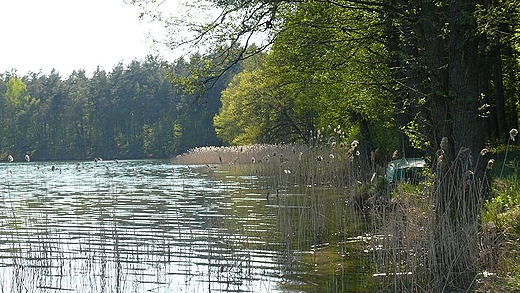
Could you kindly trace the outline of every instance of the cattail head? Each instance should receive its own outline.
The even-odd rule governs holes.
[[[392,154],[392,159],[396,159],[398,154],[398,150],[395,150]]]
[[[470,149],[465,147],[461,147],[461,149],[459,151],[458,155],[459,157],[463,157],[471,155],[471,151]]]
[[[440,148],[445,151],[448,149],[448,139],[447,137],[443,137],[440,144]]]
[[[444,155],[440,155],[437,159],[438,164],[442,164],[444,160]]]
[[[485,167],[489,170],[492,169],[495,161],[494,159],[490,159],[487,164],[487,167]]]
[[[514,128],[512,129],[511,129],[509,133],[510,135],[510,139],[511,141],[515,141],[515,139],[518,134],[518,130]]]

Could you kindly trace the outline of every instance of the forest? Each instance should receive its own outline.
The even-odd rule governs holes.
[[[58,160],[105,158],[170,158],[190,148],[203,145],[221,145],[220,140],[216,136],[212,125],[213,117],[220,107],[220,91],[225,84],[225,77],[206,90],[204,95],[183,92],[171,78],[173,71],[180,75],[184,74],[201,61],[195,57],[189,62],[179,59],[173,65],[151,58],[141,61],[134,60],[130,65],[118,64],[109,72],[98,69],[89,76],[82,70],[75,71],[65,79],[55,70],[49,74],[31,73],[26,76],[19,76],[14,72],[6,72],[0,75],[0,157],[6,158],[10,153],[15,160],[23,160],[26,154],[34,160]]]
[[[518,127],[518,116],[520,56],[519,1],[494,1],[481,3],[473,1],[267,1],[241,1],[241,31],[262,30],[265,24],[276,27],[267,52],[256,54],[246,50],[238,56],[251,56],[244,64],[244,71],[234,77],[230,85],[222,93],[222,109],[215,119],[216,131],[226,143],[243,144],[258,142],[308,141],[316,131],[341,126],[352,139],[359,139],[366,148],[364,154],[376,150],[388,156],[396,149],[404,156],[426,156],[433,159],[444,137],[449,143],[445,156],[454,159],[461,148],[469,148],[475,158],[486,143],[507,142],[510,129]],[[232,12],[233,2],[223,1],[223,11]],[[225,23],[225,12],[219,22]]]
[[[197,53],[169,62],[154,57],[116,66],[109,73],[99,69],[90,75],[79,69],[66,78],[54,71],[49,74],[32,73],[27,76],[17,76],[16,71],[2,73],[0,80],[0,158],[12,153],[21,159],[26,154],[42,159],[77,159],[97,157],[139,158],[146,157],[172,157],[191,148],[204,145],[309,142],[316,132],[341,126],[349,138],[361,140],[367,154],[373,151],[389,154],[396,150],[407,156],[430,156],[436,152],[443,137],[451,143],[447,153],[452,159],[461,147],[468,147],[476,156],[487,142],[507,142],[509,129],[518,127],[518,115],[520,58],[519,1],[474,2],[470,1],[429,1],[418,3],[405,1],[385,0],[378,1],[198,1],[207,4],[206,8],[222,12],[214,19],[203,18],[202,23],[183,21],[165,23],[170,26],[183,26],[195,33],[191,39],[179,39],[179,34],[172,34],[167,41],[173,49],[186,44]],[[148,1],[129,1],[143,8],[143,16],[166,22],[156,10],[147,10]]]

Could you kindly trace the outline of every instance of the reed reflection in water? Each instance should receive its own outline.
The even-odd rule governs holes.
[[[166,161],[143,161],[100,162],[6,163],[0,165],[2,180],[0,188],[0,287],[2,292],[51,292],[55,291],[96,292],[279,292],[280,268],[277,261],[279,245],[273,231],[276,227],[276,214],[261,202],[264,198],[250,189],[255,181],[241,182],[221,179],[218,169],[206,166],[193,167],[175,166]]]

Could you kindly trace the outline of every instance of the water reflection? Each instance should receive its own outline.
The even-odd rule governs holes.
[[[299,244],[304,236],[288,230],[290,219],[303,216],[296,210],[312,206],[296,197],[267,201],[264,187],[258,186],[260,180],[254,176],[236,176],[229,171],[209,166],[192,167],[172,165],[166,161],[144,161],[61,162],[47,163],[20,163],[0,164],[0,172],[2,176],[0,210],[0,287],[3,292],[52,292],[56,291],[97,292],[287,292],[306,290],[314,293],[312,273],[346,277],[345,273],[337,274],[338,270],[345,270],[345,261],[336,261],[341,265],[319,273],[317,263],[333,256],[348,257],[348,253],[330,249],[327,245],[309,250],[301,246],[318,244],[314,239],[306,244]],[[299,279],[305,286],[294,287]],[[305,250],[313,252],[310,260]]]

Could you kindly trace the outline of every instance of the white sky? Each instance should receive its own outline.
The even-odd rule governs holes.
[[[18,76],[26,75],[29,71],[47,74],[54,68],[65,78],[74,70],[84,69],[89,76],[98,66],[107,71],[111,71],[114,65],[121,62],[126,65],[135,59],[142,60],[150,53],[156,55],[156,50],[152,49],[152,40],[146,36],[151,32],[152,25],[148,23],[143,23],[138,20],[139,11],[134,7],[126,4],[121,0],[0,0],[0,73],[16,69]],[[158,25],[153,29],[153,35],[157,34]],[[167,50],[163,50],[163,54],[169,54]]]

